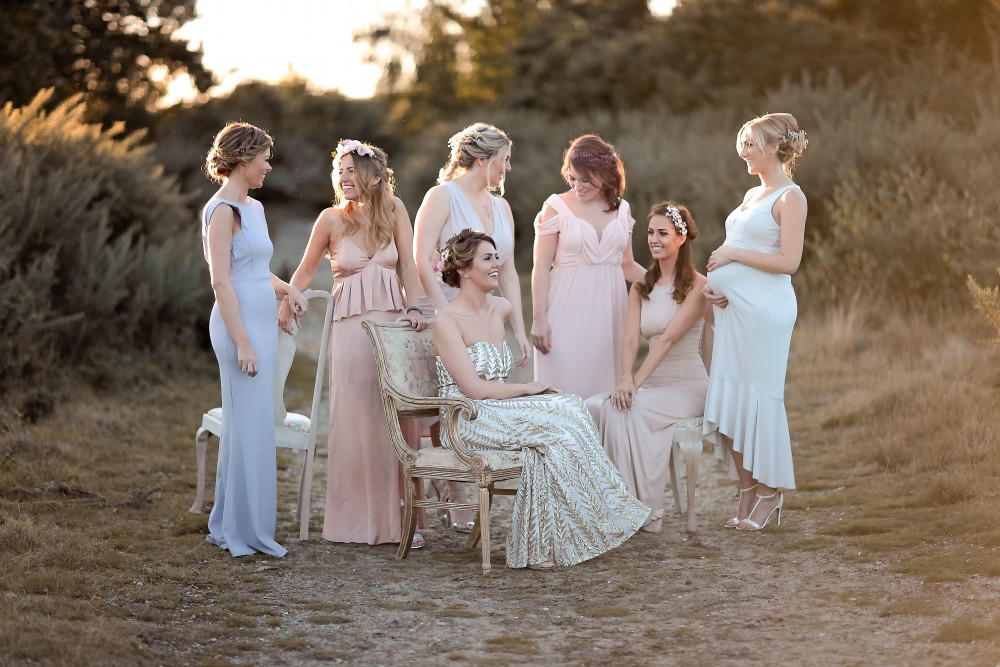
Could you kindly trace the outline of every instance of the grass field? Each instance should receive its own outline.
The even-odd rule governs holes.
[[[189,515],[195,480],[193,434],[202,412],[217,403],[217,375],[212,356],[200,352],[172,372],[138,361],[100,391],[71,383],[51,416],[33,424],[3,413],[0,452],[0,664],[304,664],[341,660],[363,664],[543,664],[664,664],[664,656],[694,664],[764,662],[764,653],[747,653],[747,643],[766,635],[767,655],[806,662],[820,650],[828,663],[995,664],[1000,656],[1000,531],[996,509],[1000,494],[1000,366],[986,326],[973,318],[904,317],[876,308],[855,308],[802,317],[794,337],[786,394],[800,488],[787,497],[783,526],[745,537],[717,528],[736,505],[729,482],[712,472],[699,487],[703,527],[690,537],[670,523],[659,536],[642,536],[596,561],[544,575],[499,569],[486,579],[455,537],[432,529],[429,548],[398,564],[391,548],[333,545],[318,539],[323,488],[314,489],[313,540],[299,544],[294,536],[295,459],[280,455],[278,536],[291,550],[288,558],[230,558],[204,542],[207,514]],[[305,403],[309,378],[298,364],[290,381],[289,408]],[[505,521],[496,525],[494,561],[501,564]],[[744,581],[764,571],[768,585]]]

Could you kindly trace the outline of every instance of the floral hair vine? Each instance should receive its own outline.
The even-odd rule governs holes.
[[[616,162],[614,151],[609,151],[596,154],[586,154],[575,158],[590,167],[597,167],[610,166]]]
[[[671,219],[675,228],[680,235],[686,236],[688,232],[686,223],[684,221],[680,213],[679,209],[673,206],[666,206],[665,211],[665,215]]]
[[[789,128],[786,132],[786,139],[801,140],[805,140],[806,136],[806,132],[803,130],[796,130]]]

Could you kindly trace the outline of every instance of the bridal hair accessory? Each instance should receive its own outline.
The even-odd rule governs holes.
[[[589,154],[575,157],[579,160],[591,168],[598,167],[606,167],[614,165],[616,161],[616,157],[613,151],[608,151],[598,154]]]
[[[688,232],[686,223],[684,221],[680,213],[679,209],[673,206],[666,206],[665,211],[665,215],[671,219],[675,228],[680,235],[686,236]]]
[[[786,132],[786,139],[800,140],[804,140],[806,137],[806,132],[803,130],[799,130],[797,131],[790,128]]]
[[[370,156],[378,160],[378,158],[372,148],[359,141],[351,139],[344,139],[338,145],[336,151],[333,155],[338,159],[344,155],[354,153],[360,156]]]
[[[434,272],[439,275],[443,272],[444,265],[449,255],[449,244],[446,244],[444,248],[439,248],[440,258],[438,262],[434,266]],[[449,242],[453,239],[449,239]]]

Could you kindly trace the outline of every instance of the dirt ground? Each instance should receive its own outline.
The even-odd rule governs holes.
[[[245,653],[238,660],[274,664],[276,646],[285,648],[283,664],[342,662],[363,665],[515,664],[630,665],[736,665],[772,663],[838,665],[1000,665],[1000,647],[995,638],[961,643],[941,641],[942,628],[966,618],[989,621],[1000,609],[1000,579],[978,576],[960,583],[932,583],[896,572],[908,553],[873,562],[858,551],[858,539],[820,534],[821,529],[852,518],[842,505],[832,509],[822,501],[833,489],[788,493],[782,525],[751,534],[721,528],[736,506],[735,486],[716,465],[708,448],[702,453],[696,494],[700,528],[690,534],[668,495],[662,533],[641,533],[614,551],[577,566],[546,571],[509,570],[504,566],[504,544],[513,500],[500,496],[492,512],[493,572],[483,575],[477,550],[465,551],[462,537],[438,524],[421,531],[428,545],[402,562],[394,559],[395,545],[368,546],[327,543],[319,537],[325,494],[325,442],[318,453],[310,541],[299,542],[293,521],[298,465],[290,456],[279,476],[279,539],[290,551],[283,560],[262,559],[255,567],[274,584],[256,602],[281,610],[280,621],[257,654]],[[278,248],[303,248],[309,225],[301,225],[275,237]],[[204,658],[206,647],[193,646],[191,657]]]
[[[849,543],[813,538],[815,529],[838,519],[825,510],[809,509],[810,492],[789,495],[789,511],[781,526],[756,533],[740,533],[720,527],[736,506],[732,487],[707,450],[701,457],[698,485],[699,531],[690,534],[668,496],[664,528],[660,534],[641,533],[614,551],[577,566],[544,571],[509,570],[504,565],[504,542],[513,500],[500,497],[493,511],[493,572],[482,574],[478,550],[464,551],[460,536],[438,525],[421,531],[428,545],[402,562],[394,559],[395,544],[377,546],[330,544],[314,533],[309,541],[298,542],[287,529],[282,541],[290,550],[284,560],[263,560],[257,568],[274,580],[273,591],[258,602],[282,610],[281,624],[269,642],[288,645],[287,665],[339,661],[362,665],[503,664],[653,665],[668,664],[761,664],[779,661],[792,664],[1000,665],[997,643],[945,643],[932,641],[944,621],[958,617],[988,618],[1000,608],[1000,584],[994,577],[957,584],[928,584],[893,571],[895,562],[853,563]],[[293,514],[295,473],[286,470],[281,481],[287,518]],[[319,528],[324,484],[321,472],[315,486],[313,527]],[[259,656],[262,664],[273,661],[274,652],[264,649]]]

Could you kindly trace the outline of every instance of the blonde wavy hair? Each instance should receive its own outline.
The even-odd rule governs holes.
[[[746,122],[738,132],[736,144],[739,153],[750,139],[762,149],[766,146],[778,144],[777,155],[787,175],[791,178],[795,160],[803,152],[808,144],[805,131],[800,129],[796,120],[790,113],[772,113],[758,117]]]
[[[450,156],[448,161],[439,172],[438,184],[452,180],[471,168],[477,159],[493,160],[505,148],[512,147],[512,142],[505,132],[494,126],[483,122],[478,122],[470,125],[452,136],[449,140]],[[487,184],[491,190],[499,190],[502,196],[504,192],[505,172],[502,172],[498,184]]]
[[[368,144],[360,144],[365,152],[370,149],[371,154],[360,155],[358,150],[343,151],[343,141],[334,154],[333,167],[331,175],[335,192],[334,205],[342,211],[347,235],[353,235],[363,227],[380,249],[393,239],[395,227],[395,207],[394,196],[396,183],[393,170],[388,166],[387,155],[381,148]],[[340,185],[341,161],[348,155],[352,157],[355,174],[354,185],[364,206],[346,199]]]
[[[229,122],[215,137],[212,146],[206,158],[204,169],[206,174],[212,181],[220,183],[231,174],[238,165],[250,163],[259,155],[269,149],[273,151],[274,142],[272,138],[265,130],[244,122]]]

